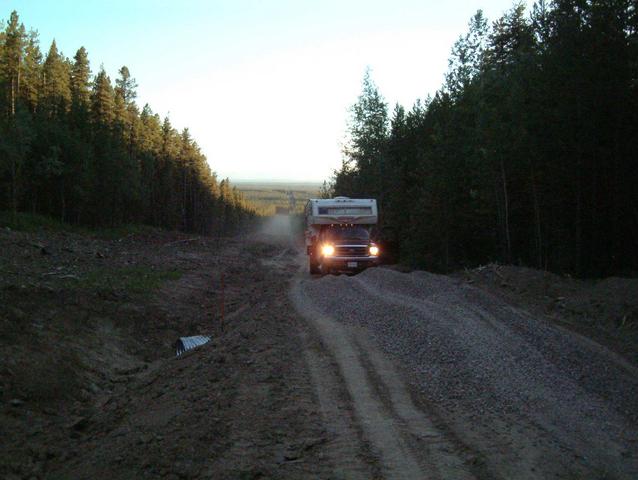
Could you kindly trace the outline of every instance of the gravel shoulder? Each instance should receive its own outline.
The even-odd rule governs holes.
[[[441,419],[452,440],[469,448],[476,456],[470,463],[482,465],[473,473],[490,478],[635,478],[638,468],[635,452],[638,439],[637,412],[638,375],[634,365],[597,343],[572,332],[499,297],[454,278],[421,272],[405,274],[383,268],[368,270],[357,276],[330,276],[302,283],[301,288],[308,301],[322,314],[338,320],[342,325],[363,330],[394,363],[432,413],[429,417]]]

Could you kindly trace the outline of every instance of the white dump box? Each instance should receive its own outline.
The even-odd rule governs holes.
[[[378,217],[377,204],[375,199],[353,199],[346,197],[336,197],[332,199],[310,199],[306,205],[305,214],[307,225],[309,227],[316,225],[347,224],[362,224],[373,225],[378,223]]]

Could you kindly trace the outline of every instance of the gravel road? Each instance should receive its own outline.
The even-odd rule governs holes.
[[[483,291],[450,277],[420,272],[406,274],[379,267],[354,276],[301,277],[293,286],[291,296],[300,313],[313,325],[338,364],[365,438],[379,457],[386,478],[513,478],[530,479],[553,478],[638,478],[638,369],[597,343],[559,327]],[[414,431],[420,426],[429,431]]]

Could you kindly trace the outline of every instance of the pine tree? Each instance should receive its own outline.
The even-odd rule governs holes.
[[[111,126],[114,120],[114,91],[110,79],[102,66],[93,83],[93,87],[91,99],[91,109],[93,121],[105,127]]]
[[[69,65],[65,59],[58,51],[55,40],[53,40],[45,61],[43,68],[43,105],[47,109],[48,114],[55,117],[66,112],[70,107],[71,98],[70,77]]]
[[[33,30],[29,32],[24,54],[24,72],[22,78],[20,95],[32,113],[36,113],[40,99],[40,94],[42,90],[43,71],[42,64],[42,54],[39,47],[38,32]]]
[[[465,35],[460,37],[453,46],[450,58],[448,62],[448,71],[446,78],[445,86],[453,97],[457,97],[469,87],[470,83],[480,72],[487,39],[488,28],[487,27],[487,21],[484,16],[482,10],[478,10],[470,21],[468,31]]]
[[[133,140],[134,134],[133,130],[134,120],[138,113],[134,107],[133,100],[136,96],[136,82],[130,77],[130,73],[127,67],[123,66],[119,71],[120,77],[115,80],[114,96],[114,110],[115,119],[122,134],[125,138],[128,145],[129,153],[132,157]]]
[[[371,73],[368,69],[364,76],[362,94],[352,108],[352,115],[350,127],[351,143],[350,156],[355,160],[360,171],[365,172],[375,164],[379,162],[387,138],[388,122],[387,105],[371,77]]]
[[[345,158],[344,165],[335,180],[335,189],[340,194],[372,196],[378,196],[383,191],[382,180],[384,176],[385,162],[384,156],[388,130],[388,120],[387,105],[378,90],[371,77],[369,68],[364,75],[362,92],[357,101],[352,107],[349,128],[350,140],[344,151]]]
[[[116,85],[115,92],[123,98],[125,104],[129,104],[134,101],[137,96],[137,84],[134,78],[131,77],[128,67],[124,66],[119,70],[120,77],[115,81]]]
[[[16,11],[12,11],[10,18],[4,33],[4,45],[2,62],[3,72],[8,85],[6,89],[8,112],[9,116],[14,116],[16,112],[16,105],[20,88],[22,70],[23,52],[26,42],[25,26],[19,23],[19,17]]]
[[[82,46],[75,54],[73,66],[71,70],[70,86],[73,106],[75,110],[84,109],[88,109],[91,98],[91,83],[90,79],[91,73],[87,50]]]

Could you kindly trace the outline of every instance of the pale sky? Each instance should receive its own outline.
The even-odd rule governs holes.
[[[491,23],[514,4],[511,0],[393,0],[389,1],[357,0],[290,1],[194,0],[171,1],[149,0],[73,1],[65,0],[0,0],[0,18],[7,19],[12,10],[17,10],[25,27],[39,30],[42,50],[46,53],[53,38],[66,56],[72,57],[80,46],[86,47],[94,74],[102,63],[113,81],[119,68],[125,64],[138,83],[138,105],[148,104],[162,117],[168,114],[175,128],[188,127],[219,177],[234,180],[324,181],[341,163],[349,107],[357,100],[366,66],[372,69],[372,77],[391,108],[397,101],[409,109],[415,100],[434,93],[442,84],[452,43],[467,30],[468,19],[481,7]]]

